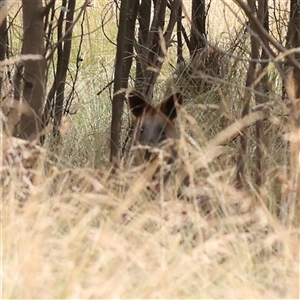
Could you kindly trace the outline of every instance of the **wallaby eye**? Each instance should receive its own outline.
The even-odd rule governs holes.
[[[143,133],[144,131],[144,127],[140,127],[140,133]]]

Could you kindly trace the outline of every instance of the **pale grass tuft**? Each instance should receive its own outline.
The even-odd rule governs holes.
[[[254,204],[253,199],[245,192],[236,190],[230,183],[225,181],[219,165],[219,173],[211,171],[212,165],[217,166],[217,158],[212,156],[206,164],[194,166],[189,158],[203,155],[192,145],[181,140],[179,150],[184,160],[177,159],[171,169],[162,162],[160,172],[172,172],[166,184],[157,176],[158,184],[151,185],[151,180],[142,179],[141,167],[123,167],[114,171],[108,166],[97,169],[85,168],[68,168],[61,166],[51,166],[49,161],[46,169],[40,164],[33,163],[47,161],[45,149],[31,143],[9,138],[2,138],[4,158],[1,170],[3,191],[2,209],[3,229],[3,246],[2,269],[3,297],[11,299],[24,298],[85,298],[89,299],[118,298],[240,298],[296,298],[299,292],[297,282],[299,271],[298,233],[296,228],[283,226],[266,208],[264,203]],[[183,187],[178,166],[191,177],[191,185]]]

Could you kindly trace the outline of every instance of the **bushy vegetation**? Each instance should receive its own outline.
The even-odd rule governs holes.
[[[51,141],[47,141],[45,147],[1,134],[2,162],[0,175],[2,192],[2,254],[1,279],[3,284],[2,297],[9,299],[45,299],[164,298],[214,299],[219,298],[242,299],[297,299],[299,295],[299,211],[296,203],[284,203],[281,196],[294,190],[283,176],[286,163],[286,143],[281,133],[288,132],[283,107],[275,100],[282,87],[278,86],[269,97],[270,117],[265,119],[266,145],[264,152],[265,183],[259,190],[249,177],[248,190],[239,190],[234,187],[236,155],[238,150],[236,137],[245,124],[252,129],[256,116],[238,122],[245,72],[245,60],[238,63],[232,58],[218,57],[218,63],[224,71],[218,78],[213,66],[204,73],[215,77],[209,86],[203,87],[197,76],[185,78],[188,65],[179,70],[172,68],[172,50],[155,89],[157,102],[169,90],[180,85],[185,92],[185,103],[178,118],[179,138],[174,144],[178,155],[171,166],[165,162],[170,152],[167,147],[157,151],[158,157],[152,163],[138,166],[132,165],[129,152],[117,171],[108,161],[111,93],[109,87],[97,95],[112,79],[114,64],[113,48],[100,34],[99,16],[104,7],[96,1],[97,5],[89,10],[85,25],[91,33],[85,39],[83,61],[76,93],[77,97],[73,102],[70,115],[63,120],[61,150],[52,152]],[[232,37],[241,28],[226,21],[210,39],[213,44],[222,46],[225,51],[229,51]],[[249,45],[244,40],[231,54],[242,57]],[[117,31],[113,18],[106,26],[114,41]],[[254,147],[245,159],[247,165],[252,171]],[[277,72],[273,71],[270,76],[274,76],[273,82],[279,81]],[[106,54],[99,48],[102,43],[109,49]],[[183,184],[187,175],[190,185]],[[123,123],[128,124],[126,112]],[[212,13],[210,27],[215,20]],[[122,138],[126,138],[127,127]],[[158,167],[159,171],[151,181]]]

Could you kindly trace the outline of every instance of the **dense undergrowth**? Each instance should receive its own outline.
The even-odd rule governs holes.
[[[235,189],[231,182],[231,169],[225,166],[222,157],[227,148],[217,146],[197,147],[193,140],[179,139],[178,146],[180,155],[171,166],[164,164],[163,157],[169,153],[159,150],[158,158],[149,165],[133,166],[123,165],[116,171],[106,164],[99,168],[83,167],[69,167],[54,161],[46,150],[34,144],[2,135],[3,161],[1,171],[2,197],[2,268],[3,298],[88,298],[92,299],[113,298],[297,298],[299,294],[299,253],[297,216],[290,206],[281,219],[269,210],[270,203],[276,201],[265,187],[256,199],[253,194]],[[189,177],[189,184],[182,184],[187,173]],[[159,165],[159,172],[153,177]]]
[[[172,165],[166,164],[170,152],[168,147],[156,151],[158,157],[150,164],[134,165],[128,146],[120,167],[116,169],[108,162],[111,89],[105,89],[101,94],[96,95],[112,78],[114,61],[110,45],[107,54],[103,52],[103,40],[99,41],[99,10],[89,10],[88,27],[92,33],[86,37],[84,59],[70,115],[63,120],[62,146],[54,152],[49,138],[44,147],[1,134],[1,167],[0,172],[2,200],[1,204],[2,230],[1,274],[3,299],[84,298],[91,299],[114,298],[185,298],[198,299],[219,298],[242,299],[299,299],[299,210],[297,202],[284,202],[295,189],[284,176],[288,158],[287,146],[283,134],[288,132],[286,111],[280,102],[280,79],[274,68],[270,68],[271,91],[265,105],[268,116],[255,112],[255,105],[251,106],[251,116],[245,120],[239,120],[247,65],[247,59],[237,61],[218,55],[217,62],[205,70],[194,65],[193,76],[185,76],[191,70],[189,64],[175,68],[171,49],[155,89],[155,101],[160,101],[170,89],[179,88],[184,92],[184,103],[177,122],[179,137],[174,146],[177,154]],[[253,136],[255,120],[264,118],[265,137],[264,161],[264,181],[259,190],[253,179],[255,151]],[[237,189],[235,185],[238,148],[238,134],[243,126],[249,126],[249,150],[246,158],[247,189]],[[212,25],[210,39],[218,41],[216,45],[226,52],[239,33],[228,16],[226,28]],[[233,54],[240,57],[247,57],[247,42],[243,39]],[[122,144],[126,139],[129,123],[128,110],[124,110]],[[202,83],[203,74],[209,75],[208,85]],[[108,31],[113,39],[117,30],[113,27]],[[213,51],[202,55],[217,55]]]

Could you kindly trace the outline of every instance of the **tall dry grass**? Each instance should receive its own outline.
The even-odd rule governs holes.
[[[224,150],[209,148],[206,153],[190,142],[180,141],[181,160],[177,171],[173,165],[169,180],[165,185],[158,175],[156,185],[145,179],[152,176],[151,165],[143,169],[139,167],[123,168],[112,174],[108,167],[98,169],[88,168],[64,168],[49,164],[45,150],[36,145],[13,138],[2,136],[3,153],[1,174],[2,192],[2,268],[3,298],[11,299],[26,298],[34,299],[51,298],[93,299],[112,298],[274,298],[297,298],[299,294],[299,259],[298,228],[284,225],[267,209],[266,202],[268,198],[267,192],[254,205],[253,198],[245,192],[237,191],[230,183],[230,169],[222,170],[216,158]],[[182,178],[178,175],[183,168],[191,177],[191,184],[187,187],[181,186]]]
[[[299,216],[294,203],[281,203],[282,195],[294,192],[287,179],[280,177],[285,166],[286,146],[281,134],[287,131],[285,109],[277,103],[280,88],[278,75],[273,68],[270,73],[274,87],[268,103],[271,117],[265,121],[266,145],[264,152],[265,181],[258,194],[249,173],[248,191],[235,190],[234,184],[237,144],[236,135],[246,123],[252,131],[255,119],[262,116],[253,114],[248,119],[239,120],[241,105],[239,100],[242,94],[246,65],[246,61],[220,60],[226,71],[222,78],[215,77],[208,90],[198,93],[200,74],[195,72],[194,87],[181,70],[172,70],[172,48],[155,90],[158,99],[163,96],[168,85],[179,85],[186,90],[184,106],[178,119],[179,139],[176,143],[178,157],[171,166],[164,163],[164,159],[169,153],[166,149],[158,151],[158,159],[149,165],[131,166],[125,160],[117,171],[107,163],[110,113],[110,93],[107,89],[98,97],[97,92],[111,80],[113,72],[113,48],[107,47],[109,53],[103,53],[103,42],[100,38],[99,19],[103,7],[101,2],[94,1],[97,5],[89,11],[87,26],[91,32],[84,45],[84,58],[76,97],[72,107],[74,112],[65,121],[62,151],[58,156],[50,150],[49,143],[42,147],[1,134],[1,238],[2,244],[1,263],[2,299],[65,299],[139,298],[250,299],[299,299]],[[230,39],[234,40],[233,31],[238,36],[240,29],[237,21],[222,10],[228,18],[224,24],[213,28],[212,42],[226,50]],[[241,38],[240,46],[235,53],[238,57],[246,57],[248,43]],[[254,147],[250,140],[247,171],[253,166]],[[220,19],[220,11],[213,7],[211,24]],[[169,78],[170,71],[178,72],[177,83]],[[117,29],[109,23],[108,31],[113,38]],[[188,174],[190,185],[182,184]],[[151,179],[158,165],[161,170]]]

